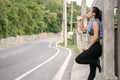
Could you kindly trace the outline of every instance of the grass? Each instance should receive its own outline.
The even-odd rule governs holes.
[[[73,49],[74,55],[75,58],[80,52],[77,46],[77,44],[73,37],[71,37],[67,39],[67,48],[70,48],[72,51]],[[59,43],[59,45],[64,46],[64,43]]]

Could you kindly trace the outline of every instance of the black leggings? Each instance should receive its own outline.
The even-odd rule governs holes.
[[[99,59],[99,58],[102,54],[102,45],[101,47],[100,42],[96,42],[93,46],[92,44],[92,47],[85,51],[79,54],[75,59],[75,61],[79,64],[89,64],[90,66],[90,71],[89,75],[88,80],[94,80],[96,73],[96,66],[97,62]]]

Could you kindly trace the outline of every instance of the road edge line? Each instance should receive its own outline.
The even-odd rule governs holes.
[[[70,60],[72,55],[72,51],[68,48],[63,47],[59,46],[58,46],[58,42],[59,43],[62,41],[58,41],[56,45],[56,47],[58,47],[62,48],[68,50],[69,54],[62,65],[59,70],[54,77],[53,80],[62,80],[63,75],[68,64]]]
[[[51,41],[48,46],[48,47],[53,48],[57,50],[56,54],[51,57],[42,63],[35,67],[26,72],[18,77],[13,80],[21,80],[22,79],[31,73],[44,65],[56,57],[59,53],[60,52],[59,48],[55,47],[51,47],[52,43]],[[57,43],[56,44],[57,46]]]

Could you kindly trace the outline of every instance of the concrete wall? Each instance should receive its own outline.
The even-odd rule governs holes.
[[[27,42],[33,40],[46,38],[51,36],[55,34],[51,33],[42,33],[40,34],[32,35],[28,35],[22,36],[12,37],[4,38],[0,40],[0,49],[3,48],[11,46],[25,42]]]
[[[115,70],[114,55],[114,49],[115,51],[114,41],[115,37],[114,36],[114,3],[113,5],[114,1],[112,0],[104,0],[104,5],[103,20],[103,32],[104,36],[103,41],[103,72],[105,73],[103,73],[106,80],[110,80],[108,79],[112,80],[115,80]]]
[[[120,16],[118,16],[118,41],[117,39],[118,43],[117,41],[118,45],[117,49],[118,51],[117,50],[118,53],[118,76],[120,80]],[[118,14],[120,14],[120,0],[118,0]]]
[[[115,75],[115,40],[114,25],[114,9],[117,5],[118,4],[118,0],[95,0],[92,6],[96,6],[97,7],[101,10],[102,10],[103,15],[102,13],[103,28],[103,60],[102,58],[103,62],[103,69],[102,76],[100,77],[104,77],[101,79],[108,80],[117,80],[117,77]]]
[[[104,8],[104,0],[94,0],[93,4],[91,5],[94,6],[99,7],[99,8],[102,12]]]

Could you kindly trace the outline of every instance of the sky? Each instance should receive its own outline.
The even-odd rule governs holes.
[[[86,0],[86,3],[88,7],[92,7],[91,6],[94,0]],[[76,1],[77,3],[77,4],[81,5],[81,0],[67,0],[68,2],[72,1]]]

